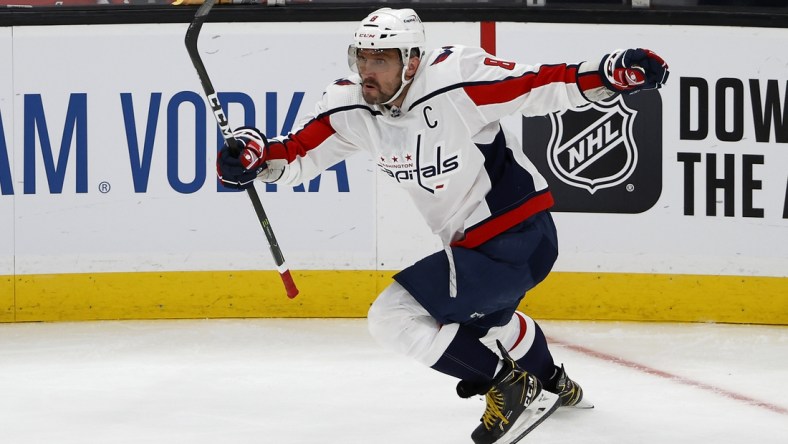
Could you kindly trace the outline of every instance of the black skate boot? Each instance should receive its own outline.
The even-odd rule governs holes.
[[[504,365],[492,382],[485,387],[468,384],[461,380],[456,390],[461,397],[469,397],[475,394],[486,394],[486,409],[481,419],[481,423],[471,435],[474,444],[511,444],[517,442],[555,411],[560,404],[558,396],[543,389],[539,379],[519,368],[499,342],[498,346],[503,357]]]
[[[562,363],[560,368],[556,366],[556,373],[545,386],[545,389],[558,395],[560,400],[560,405],[563,407],[588,408],[594,408],[593,404],[583,398],[583,391],[580,385],[568,377]]]

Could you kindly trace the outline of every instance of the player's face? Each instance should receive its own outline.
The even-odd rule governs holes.
[[[365,101],[370,104],[381,104],[389,101],[399,89],[402,83],[401,75],[403,67],[399,51],[395,49],[376,50],[362,49],[357,52],[356,61],[362,82],[362,94]]]

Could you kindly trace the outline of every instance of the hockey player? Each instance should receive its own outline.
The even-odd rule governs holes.
[[[368,313],[369,331],[378,342],[459,380],[457,391],[462,398],[485,394],[486,410],[471,437],[476,444],[516,442],[560,406],[588,406],[580,386],[555,364],[538,323],[516,309],[524,294],[547,276],[557,257],[558,245],[555,227],[548,209],[554,203],[546,182],[525,155],[517,138],[503,129],[498,120],[510,114],[543,115],[615,96],[663,86],[668,76],[667,65],[657,54],[645,49],[616,50],[598,60],[572,64],[528,65],[499,59],[477,48],[450,45],[425,53],[424,27],[414,10],[382,8],[362,19],[347,54],[353,75],[329,85],[313,113],[305,117],[292,134],[268,140],[255,128],[241,128],[234,133],[242,153],[237,158],[226,145],[217,160],[219,178],[227,187],[248,188],[255,179],[286,185],[298,185],[359,150],[369,152],[382,173],[408,193],[432,230],[443,242],[444,250],[431,254],[395,275],[394,282],[378,296]]]

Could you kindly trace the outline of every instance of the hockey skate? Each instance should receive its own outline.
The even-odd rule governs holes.
[[[457,388],[458,394],[463,397],[468,397],[474,394],[485,394],[486,408],[481,420],[481,424],[473,431],[471,438],[475,444],[512,444],[519,441],[557,409],[560,404],[558,395],[543,390],[541,382],[534,376],[519,368],[499,342],[498,346],[503,357],[504,365],[488,387],[471,387],[461,381]]]
[[[571,407],[583,409],[595,408],[593,404],[585,399],[583,391],[580,385],[568,377],[562,363],[560,368],[556,366],[556,373],[545,386],[545,389],[559,396],[561,407]]]

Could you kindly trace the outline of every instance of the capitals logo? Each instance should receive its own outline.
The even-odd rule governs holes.
[[[614,101],[593,103],[577,109],[551,114],[550,119],[553,126],[552,136],[548,146],[548,162],[553,174],[568,185],[582,188],[593,194],[599,189],[616,186],[629,178],[634,171],[638,158],[638,151],[633,134],[633,126],[637,111],[630,109],[619,97]],[[578,125],[573,125],[562,117],[568,113],[583,113],[584,117]]]
[[[401,184],[408,186],[418,186],[424,190],[433,194],[445,190],[449,183],[449,177],[460,168],[460,154],[447,155],[444,148],[440,144],[435,146],[430,153],[425,153],[421,141],[421,133],[417,137],[416,149],[413,154],[407,152],[399,154],[393,154],[379,157],[377,165],[383,172]]]
[[[545,117],[523,117],[523,144],[525,153],[547,180],[555,201],[554,211],[603,213],[640,213],[654,206],[662,192],[662,101],[657,91],[650,91],[628,96],[618,96],[608,101],[592,103],[579,108],[555,113]]]

